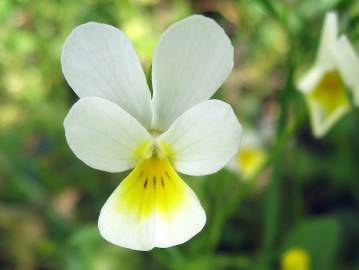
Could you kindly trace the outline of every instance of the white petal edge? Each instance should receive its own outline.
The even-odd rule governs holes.
[[[318,108],[318,105],[310,101],[307,101],[307,102],[309,109],[310,119],[314,137],[319,138],[320,138],[324,137],[340,118],[341,118],[350,110],[350,106],[342,106],[338,108],[335,112],[335,113],[330,114],[332,115],[323,120],[320,116],[321,115],[320,108]]]
[[[334,60],[341,75],[345,84],[349,87],[353,94],[354,98],[354,103],[359,107],[359,58],[357,54],[352,46],[346,36],[342,35],[336,42],[332,44],[331,48],[330,48],[333,55]]]
[[[65,42],[62,52],[61,61],[63,74],[71,87],[80,98],[93,96],[105,98],[119,105],[125,110],[141,122],[144,126],[149,127],[152,118],[151,105],[151,96],[141,64],[135,51],[131,43],[124,33],[115,27],[101,23],[89,22],[75,28],[71,33]]]
[[[239,149],[241,134],[241,126],[230,105],[220,100],[208,100],[193,107],[180,116],[173,124],[170,129],[161,135],[158,140],[169,145],[173,154],[171,159],[177,171],[190,175],[204,175],[214,173],[222,168],[232,159]]]
[[[197,197],[187,184],[187,194],[184,198],[180,208],[179,207],[171,218],[162,216],[161,214],[155,211],[147,217],[143,218],[136,215],[123,214],[118,211],[118,195],[121,185],[114,191],[105,203],[101,210],[98,222],[98,226],[100,233],[104,239],[116,245],[134,250],[147,251],[156,247],[165,248],[181,244],[189,240],[203,229],[206,222],[206,215]]]
[[[233,67],[233,48],[229,39],[223,30],[214,20],[198,15],[193,15],[170,26],[163,34],[155,50],[152,69],[153,99],[155,113],[152,125],[155,129],[166,130],[178,116],[194,105],[209,99],[217,90],[228,76]]]
[[[322,30],[320,42],[316,61],[316,65],[318,65],[324,68],[325,69],[330,69],[332,65],[332,59],[329,47],[332,43],[336,41],[338,36],[338,20],[337,16],[335,12],[328,12],[325,17],[324,24]]]
[[[139,148],[144,142],[150,142],[152,138],[145,128],[133,117],[116,104],[104,99],[96,97],[82,98],[72,106],[64,121],[65,135],[68,143],[71,149],[77,157],[90,167],[109,172],[121,172],[129,169],[133,167],[136,161],[135,150]]]
[[[319,66],[313,66],[310,70],[305,73],[299,80],[297,84],[298,89],[303,93],[307,93],[311,92],[314,88],[320,81],[322,77],[325,73],[328,70],[324,69],[323,69]]]

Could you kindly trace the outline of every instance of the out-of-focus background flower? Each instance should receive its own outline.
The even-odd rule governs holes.
[[[330,10],[336,10],[340,21],[340,30],[348,36],[357,52],[359,51],[359,2],[355,0],[290,0],[276,1],[254,0],[200,0],[196,1],[172,0],[67,1],[63,0],[0,0],[0,269],[95,269],[218,269],[351,270],[359,268],[359,110],[354,108],[336,123],[329,133],[321,140],[313,138],[304,97],[295,89],[295,82],[314,61],[325,13]],[[76,158],[66,143],[62,123],[67,112],[77,98],[63,78],[59,61],[64,40],[75,26],[88,21],[97,21],[113,25],[124,31],[132,40],[147,73],[150,67],[153,50],[162,32],[173,22],[195,13],[203,14],[216,20],[230,37],[235,49],[235,69],[215,97],[231,103],[245,130],[257,139],[243,139],[245,152],[239,153],[230,168],[206,177],[183,177],[198,194],[207,213],[208,221],[203,231],[188,242],[178,247],[142,252],[133,251],[114,246],[101,238],[97,229],[97,218],[102,205],[113,190],[126,174],[111,174],[91,169]]]

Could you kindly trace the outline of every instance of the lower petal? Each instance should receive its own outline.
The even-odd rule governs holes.
[[[140,161],[134,169],[121,183],[109,198],[103,207],[100,214],[99,221],[99,227],[101,235],[111,243],[124,247],[137,250],[149,250],[155,247],[167,247],[180,244],[188,240],[200,231],[204,226],[206,219],[205,213],[199,201],[196,196],[190,188],[177,174],[170,163],[167,159],[151,158]]]

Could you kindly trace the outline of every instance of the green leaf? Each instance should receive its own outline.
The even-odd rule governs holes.
[[[328,217],[320,217],[322,218],[309,219],[297,225],[288,233],[281,252],[282,255],[287,250],[293,248],[301,248],[307,251],[310,257],[311,267],[312,270],[327,270],[334,269],[333,266],[334,265],[340,237],[340,230],[338,222],[334,218]]]
[[[147,83],[152,94],[153,94],[152,79],[152,65],[150,65],[148,72],[146,77]]]

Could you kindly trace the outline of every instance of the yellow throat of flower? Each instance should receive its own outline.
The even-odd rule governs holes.
[[[317,103],[322,109],[323,115],[327,115],[332,113],[338,108],[344,106],[349,106],[349,101],[346,93],[344,84],[338,71],[334,70],[326,73],[321,80],[310,93],[308,97],[312,101]]]
[[[245,177],[250,177],[254,175],[257,171],[263,164],[265,160],[266,156],[266,155],[263,149],[256,147],[242,147],[236,157],[236,161],[239,168],[240,173]]]
[[[141,217],[145,217],[151,214],[155,211],[160,214],[170,217],[171,213],[179,207],[187,190],[187,186],[184,182],[178,175],[167,158],[161,158],[156,155],[153,155],[149,158],[144,158],[139,161],[131,173],[125,178],[116,191],[118,200],[118,211],[124,213],[131,213]]]

